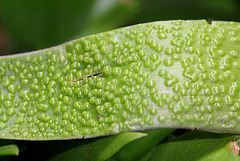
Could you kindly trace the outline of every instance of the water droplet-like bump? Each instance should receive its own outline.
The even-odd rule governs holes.
[[[166,121],[166,117],[162,115],[160,115],[159,117],[158,115],[158,120],[159,122],[163,122]]]
[[[17,111],[13,108],[9,108],[6,112],[7,115],[9,116],[13,116],[16,112]]]
[[[5,123],[1,122],[0,123],[0,129],[4,129],[8,127],[7,126]]]
[[[166,66],[171,66],[175,63],[174,62],[171,58],[166,58],[168,59],[164,59],[163,64]]]

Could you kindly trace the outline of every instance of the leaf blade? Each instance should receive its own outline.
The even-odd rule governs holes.
[[[0,127],[0,137],[13,139],[41,140],[86,138],[118,133],[126,131],[156,128],[197,128],[239,132],[238,115],[239,100],[237,94],[240,88],[238,71],[240,67],[238,61],[239,40],[237,36],[239,32],[239,23],[231,22],[214,22],[211,26],[204,20],[198,21],[163,21],[137,25],[81,38],[56,47],[29,53],[3,57],[0,58],[1,72],[1,102],[3,107],[0,111],[1,116]],[[98,75],[95,73],[103,73]]]

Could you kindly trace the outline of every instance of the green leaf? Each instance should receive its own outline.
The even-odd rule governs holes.
[[[85,138],[114,134],[126,131],[159,128],[196,128],[235,132],[240,132],[240,126],[238,117],[240,84],[239,85],[240,76],[238,72],[240,68],[239,43],[240,24],[235,22],[214,22],[210,25],[204,20],[198,21],[165,21],[136,25],[85,37],[48,49],[4,57],[0,57],[0,101],[1,105],[0,112],[0,137],[11,139],[42,140]]]
[[[238,138],[239,138],[240,135],[226,134],[219,134],[207,132],[197,131],[193,131],[195,132],[190,132],[183,135],[174,139],[170,142],[162,144],[158,146],[153,154],[152,158],[149,160],[156,161],[164,161],[169,160],[173,161],[177,160],[192,161],[209,161],[216,160],[227,161],[232,160],[236,161],[240,160],[240,157],[235,154],[234,153],[232,146],[234,140]]]
[[[127,132],[129,133],[124,133],[112,136],[101,138],[100,138],[96,141],[89,143],[85,145],[80,145],[60,153],[48,160],[51,161],[57,161],[61,160],[68,161],[80,161],[78,160],[85,161],[93,160],[96,161],[101,161],[105,160],[109,158],[113,155],[122,147],[132,141],[143,137],[147,135],[148,134],[137,132]]]
[[[18,155],[19,154],[19,150],[17,145],[4,145],[0,146],[0,156],[9,155]]]
[[[140,160],[147,152],[152,150],[153,147],[157,145],[160,141],[171,134],[174,130],[175,129],[156,129],[158,130],[153,130],[145,131],[143,132],[148,134],[147,136],[140,139],[134,141],[130,143],[125,146],[118,152],[116,157],[120,160],[125,161]]]

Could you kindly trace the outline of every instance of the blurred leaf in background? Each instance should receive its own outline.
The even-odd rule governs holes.
[[[240,1],[236,0],[181,0],[141,0],[141,11],[139,12],[137,17],[135,17],[133,22],[147,22],[165,20],[173,20],[177,19],[192,20],[197,19],[218,20],[222,20],[239,21],[240,19]]]
[[[87,12],[91,6],[94,2],[94,0],[83,1],[71,0],[66,1],[62,0],[37,0],[33,1],[29,0],[22,0],[24,1],[14,0],[10,1],[6,0],[1,0],[1,17],[5,27],[13,39],[19,47],[27,50],[43,48],[48,47],[56,43],[60,43],[64,40],[66,40],[68,36],[74,33],[74,30],[79,29],[79,26],[86,21],[87,17]]]

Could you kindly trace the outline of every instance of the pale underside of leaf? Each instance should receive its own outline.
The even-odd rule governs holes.
[[[0,138],[39,140],[84,138],[113,134],[126,131],[132,131],[155,128],[194,128],[218,130],[240,133],[239,116],[240,102],[239,97],[240,87],[239,80],[240,24],[235,22],[213,22],[211,26],[205,21],[166,21],[141,24],[81,38],[55,47],[34,52],[8,56],[0,58],[0,84],[1,88],[0,99]]]

